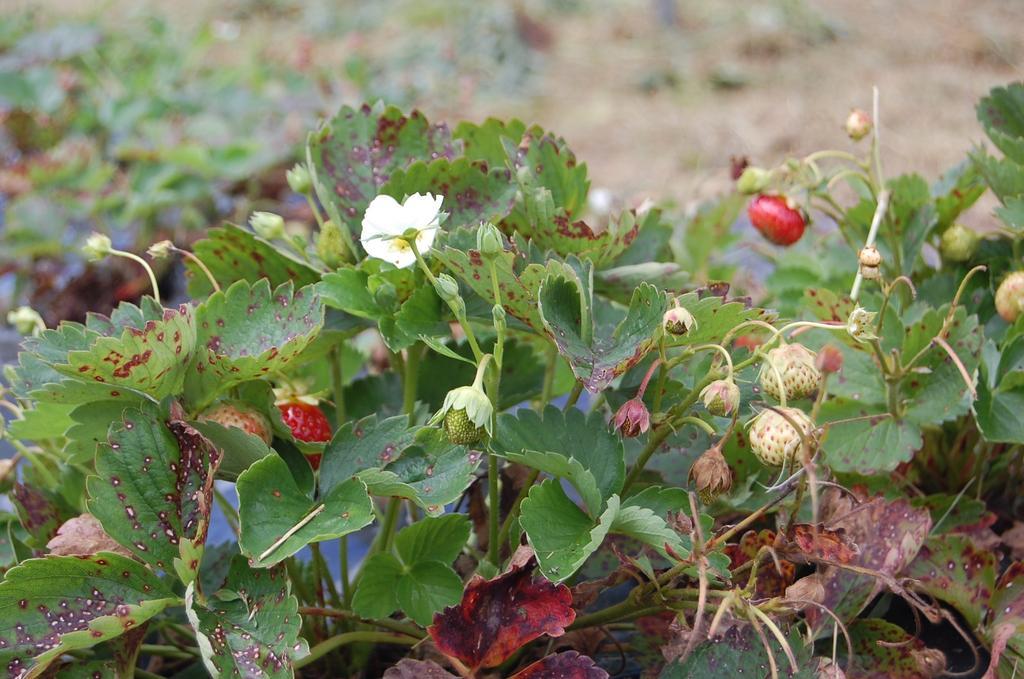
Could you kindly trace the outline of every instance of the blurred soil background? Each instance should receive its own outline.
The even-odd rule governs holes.
[[[914,169],[933,180],[982,137],[974,115],[974,102],[992,86],[1020,78],[1024,49],[1024,3],[1013,0],[771,0],[740,2],[701,0],[387,0],[361,1],[295,0],[175,1],[0,0],[4,16],[33,11],[41,25],[76,19],[97,21],[115,34],[156,15],[187,37],[208,30],[217,41],[209,66],[239,67],[253,59],[288,64],[317,82],[327,108],[375,97],[422,108],[430,118],[453,120],[515,115],[560,133],[589,167],[594,183],[630,200],[642,196],[685,203],[720,192],[727,182],[730,156],[746,156],[761,164],[773,164],[788,155],[850,145],[840,127],[850,107],[870,108],[871,85],[881,88],[886,170],[890,175]]]

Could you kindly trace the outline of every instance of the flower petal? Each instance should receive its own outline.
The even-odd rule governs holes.
[[[400,235],[408,228],[407,223],[408,219],[404,207],[392,197],[387,195],[378,195],[371,202],[365,211],[362,223],[362,233],[361,237],[385,235]]]
[[[403,205],[406,212],[407,224],[406,228],[424,229],[429,226],[437,219],[443,200],[443,196],[435,196],[429,193],[425,194],[416,193],[407,197]]]

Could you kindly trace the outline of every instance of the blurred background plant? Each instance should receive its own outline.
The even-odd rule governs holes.
[[[649,198],[692,218],[703,201],[731,191],[730,159],[747,157],[765,163],[830,145],[849,108],[864,105],[869,82],[886,91],[887,160],[890,170],[939,173],[960,160],[979,133],[967,102],[1019,73],[1022,44],[1013,31],[1024,11],[996,0],[889,3],[788,0],[765,0],[739,5],[693,0],[579,0],[329,2],[325,0],[237,0],[216,3],[53,0],[8,3],[0,29],[0,224],[0,313],[25,302],[40,310],[49,325],[140,296],[148,283],[130,264],[88,268],[75,252],[90,231],[107,232],[117,247],[139,250],[164,237],[186,246],[223,219],[243,223],[254,209],[279,212],[297,235],[306,234],[314,221],[304,201],[289,190],[283,173],[298,157],[307,129],[341,105],[381,99],[407,108],[417,106],[433,119],[483,119],[490,115],[523,117],[563,134],[589,166],[595,184],[590,207],[598,213]],[[678,246],[681,263],[701,268],[700,278],[725,277],[746,248],[720,256],[728,239],[720,239],[711,253]],[[164,270],[165,284],[172,292],[177,276]],[[985,222],[985,209],[965,219]],[[757,292],[757,276],[746,282]]]

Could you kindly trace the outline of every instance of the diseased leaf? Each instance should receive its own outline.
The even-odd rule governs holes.
[[[26,542],[31,546],[40,549],[56,535],[61,524],[73,515],[56,494],[37,487],[20,483],[14,483],[10,497],[22,525],[27,535]]]
[[[222,288],[228,288],[238,281],[245,281],[253,285],[262,279],[267,279],[273,288],[289,282],[299,288],[319,281],[321,273],[306,263],[283,251],[244,228],[227,222],[224,226],[209,229],[203,238],[193,245],[193,252],[207,267]],[[190,295],[196,298],[204,297],[213,291],[205,273],[193,262],[186,260],[186,273]]]
[[[443,124],[430,124],[418,110],[406,116],[397,108],[379,103],[373,106],[364,105],[358,110],[345,106],[310,137],[308,151],[318,179],[326,185],[326,195],[318,195],[321,201],[334,203],[340,216],[351,227],[354,237],[360,233],[362,218],[366,208],[396,170],[403,169],[417,161],[428,162],[439,158],[454,159],[461,147],[452,140],[448,127]]]
[[[186,394],[193,405],[206,405],[218,394],[235,385],[282,369],[295,359],[316,337],[323,325],[323,306],[314,287],[305,287],[294,291],[291,282],[283,284],[272,291],[266,278],[252,284],[240,280],[225,291],[214,294],[196,309],[199,349],[186,381]]]
[[[926,664],[928,658],[921,653],[926,650],[922,641],[910,635],[900,627],[880,619],[870,618],[855,621],[849,627],[854,657],[846,675],[866,679],[917,679],[923,676],[935,676]],[[946,669],[944,663],[939,669]]]
[[[307,544],[339,537],[363,528],[373,521],[372,504],[362,481],[351,478],[322,490],[322,496],[316,500],[298,488],[284,460],[276,455],[269,455],[255,463],[238,477],[237,486],[241,534],[239,540],[240,550],[258,567],[273,565],[295,553]]]
[[[87,480],[89,512],[99,520],[107,533],[143,561],[155,567],[169,571],[173,568],[186,584],[195,577],[205,541],[212,504],[214,476],[221,455],[210,442],[185,422],[173,419],[166,422],[154,405],[141,410],[131,409],[125,411],[121,420],[112,424],[107,443],[101,446],[96,459],[96,475]]]
[[[992,668],[999,666],[1000,676],[1012,676],[1013,668],[1024,662],[1024,593],[1024,563],[1015,561],[1006,570],[997,581],[987,608],[989,612],[981,629],[981,636],[989,644],[992,655]]]
[[[665,295],[654,286],[643,282],[634,292],[627,313],[609,336],[595,337],[593,311],[588,305],[585,295],[578,282],[559,275],[549,275],[541,289],[539,303],[545,328],[563,356],[569,361],[574,373],[590,392],[597,393],[606,388],[613,380],[640,362],[650,349],[656,345],[666,304]]]
[[[403,415],[380,419],[375,415],[370,415],[357,421],[346,423],[338,429],[324,450],[320,471],[321,484],[329,489],[354,477],[358,472],[373,468],[382,468],[402,455],[405,449],[412,444],[419,427],[409,427],[409,417]]]
[[[465,158],[438,158],[430,163],[419,161],[406,168],[393,171],[387,183],[380,188],[380,194],[392,196],[400,202],[407,196],[415,193],[445,196],[441,209],[449,214],[444,224],[446,231],[461,227],[476,227],[482,222],[498,222],[510,212],[515,204],[516,190],[509,170],[502,165],[490,167],[486,161],[471,161]]]
[[[522,502],[519,522],[536,554],[541,572],[550,580],[563,581],[572,576],[601,544],[610,530],[619,509],[618,497],[613,495],[604,511],[596,520],[591,518],[576,505],[565,493],[557,479],[550,479],[531,488],[528,495]]]
[[[509,571],[488,581],[476,575],[467,585],[460,604],[448,608],[437,614],[428,630],[437,648],[443,653],[459,660],[472,670],[497,666],[521,647],[545,634],[554,637],[562,635],[575,618],[575,612],[571,607],[572,596],[568,587],[533,576],[534,563],[531,559],[527,564],[513,566]]]
[[[892,576],[900,572],[915,558],[931,527],[931,518],[927,510],[913,508],[908,501],[901,499],[890,502],[882,498],[868,500],[869,505],[852,513],[827,527],[845,530],[848,539],[859,547],[859,552],[852,565],[874,570]],[[858,614],[884,585],[874,577],[857,574],[836,565],[821,570],[826,596],[822,603],[843,619],[850,619]],[[831,626],[831,618],[813,608],[807,608],[806,613],[808,620],[815,629]]]
[[[156,575],[135,560],[111,553],[100,553],[85,557],[52,556],[27,560],[9,571],[0,587],[0,662],[12,677],[38,676],[52,661],[71,650],[87,648],[135,629],[166,608],[180,604],[180,599],[171,592]]]
[[[385,671],[382,679],[457,679],[455,675],[448,672],[431,660],[417,660],[410,658],[403,658],[394,666]]]
[[[1016,163],[1024,164],[1024,86],[1020,83],[1013,83],[1003,87],[994,87],[988,95],[980,100],[977,106],[977,116],[993,144]]]
[[[59,528],[56,535],[48,542],[46,546],[50,554],[56,556],[88,556],[101,552],[111,552],[128,557],[132,556],[131,552],[120,545],[105,532],[99,522],[92,516],[87,513],[67,520]]]
[[[68,428],[66,435],[69,440],[64,449],[70,463],[91,464],[95,457],[99,445],[106,443],[108,431],[111,423],[119,420],[126,409],[133,408],[138,409],[146,399],[131,393],[126,393],[117,399],[105,399],[87,402],[77,406],[70,414],[74,423]]]
[[[553,654],[533,663],[514,675],[512,679],[552,679],[556,676],[560,679],[607,679],[610,675],[604,670],[596,665],[592,659],[575,651],[565,651]]]
[[[903,574],[919,581],[921,589],[938,600],[948,603],[963,615],[972,630],[981,622],[984,607],[995,590],[996,572],[996,557],[993,552],[975,547],[970,537],[963,535],[947,534],[931,536],[927,539],[916,557],[905,570]]]
[[[685,679],[700,677],[767,677],[771,675],[766,649],[754,629],[745,623],[728,627],[720,636],[697,645],[689,657],[682,662],[676,660],[668,664],[659,675],[660,679]],[[814,679],[817,675],[809,661],[811,653],[804,645],[797,630],[787,633],[787,641],[796,656],[801,671],[793,673],[780,645],[775,638],[767,633],[772,653],[776,660],[780,676],[803,679]]]
[[[548,405],[542,415],[528,409],[521,409],[514,414],[506,413],[499,415],[495,434],[492,444],[494,451],[510,459],[571,480],[584,497],[590,513],[594,516],[601,511],[602,502],[621,490],[625,475],[625,461],[622,441],[608,426],[600,412],[594,411],[589,416],[574,407],[563,411]],[[597,498],[590,492],[587,474],[591,475],[600,494]]]
[[[786,588],[794,582],[796,575],[796,566],[788,560],[779,559],[776,566],[774,560],[768,568],[759,568],[754,592],[758,598],[778,597],[784,595]],[[730,559],[730,571],[754,559],[762,548],[775,546],[776,534],[767,528],[760,531],[747,531],[736,544],[727,545],[724,552]],[[750,578],[749,572],[740,576],[737,585],[746,586]]]
[[[210,598],[205,606],[192,601],[186,610],[196,632],[204,663],[212,676],[235,676],[250,679],[290,678],[294,676],[292,662],[307,654],[307,642],[299,637],[302,620],[298,613],[298,601],[291,593],[291,585],[284,566],[262,569],[251,568],[244,557],[235,556],[224,587]]]
[[[836,471],[866,474],[891,471],[900,464],[910,461],[923,444],[921,428],[915,423],[905,419],[897,420],[889,414],[869,405],[865,406],[854,401],[836,397],[824,404],[820,411],[820,419],[827,432],[822,445],[827,463]]]
[[[544,326],[539,313],[537,298],[541,283],[547,274],[547,269],[541,264],[527,262],[524,254],[504,251],[496,256],[493,261],[499,283],[503,308],[512,317],[520,321],[536,332],[541,332]],[[446,246],[443,256],[448,268],[490,306],[495,303],[490,267],[477,250],[471,249],[466,252]]]

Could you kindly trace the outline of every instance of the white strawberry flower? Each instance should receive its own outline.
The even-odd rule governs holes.
[[[418,193],[408,196],[402,204],[386,194],[377,196],[366,209],[362,223],[361,244],[369,256],[389,262],[399,269],[413,265],[417,261],[410,242],[414,240],[416,248],[422,255],[429,251],[433,244],[442,216],[440,210],[444,197],[440,195],[435,196],[429,193],[422,195]]]

